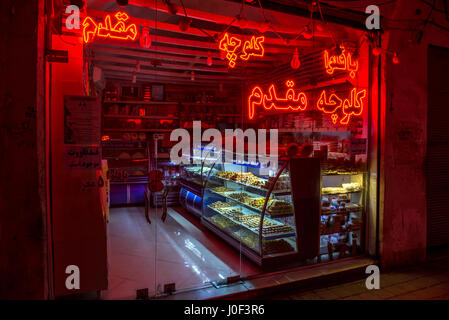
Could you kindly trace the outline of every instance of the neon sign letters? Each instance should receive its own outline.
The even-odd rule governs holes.
[[[83,39],[85,43],[91,42],[96,36],[101,37],[114,39],[127,40],[127,39],[134,40],[136,39],[138,33],[136,24],[125,25],[124,21],[128,21],[129,17],[126,13],[122,12],[118,12],[114,15],[118,23],[112,25],[112,24],[110,15],[107,15],[104,20],[104,24],[100,22],[97,24],[90,16],[86,17],[83,21]]]
[[[242,60],[247,61],[251,56],[260,57],[264,57],[264,50],[263,43],[265,39],[264,36],[256,37],[252,36],[250,40],[245,41],[242,47],[242,40],[238,38],[233,36],[229,36],[226,32],[219,42],[219,49],[226,53],[226,58],[228,62],[229,67],[234,68],[237,60],[239,58]]]
[[[332,75],[335,70],[342,70],[349,71],[350,78],[354,78],[358,69],[358,61],[353,61],[352,56],[350,52],[346,52],[346,50],[341,45],[342,53],[339,55],[330,56],[327,50],[324,51],[324,57],[325,69],[327,73]]]
[[[308,98],[304,92],[298,92],[297,94],[293,88],[294,82],[290,80],[286,81],[287,90],[284,97],[278,96],[274,84],[271,84],[268,90],[268,93],[264,94],[260,86],[255,86],[252,91],[248,99],[248,115],[249,119],[254,119],[256,107],[262,106],[266,110],[297,111],[303,111],[307,109],[308,103]],[[340,124],[344,125],[348,124],[352,116],[360,116],[363,112],[363,99],[365,98],[367,90],[363,89],[359,90],[354,87],[350,92],[349,98],[343,99],[334,93],[328,94],[325,89],[321,93],[319,98],[316,103],[317,109],[326,114],[331,114],[332,121],[335,125],[341,116]]]
[[[276,110],[283,110],[302,111],[307,108],[307,99],[306,95],[302,91],[296,94],[293,88],[294,82],[290,80],[286,81],[286,85],[288,88],[285,94],[285,98],[278,97],[274,84],[271,85],[268,90],[268,94],[263,94],[262,89],[258,86],[254,87],[251,94],[248,99],[249,119],[253,119],[255,114],[255,106],[263,106],[267,110],[273,109]]]
[[[355,88],[353,88],[350,93],[350,98],[342,100],[335,94],[331,94],[326,100],[326,92],[327,91],[323,90],[318,100],[316,105],[317,109],[325,113],[331,114],[331,118],[334,124],[337,122],[339,116],[338,112],[339,108],[344,117],[340,120],[340,124],[348,124],[351,116],[360,116],[363,111],[363,99],[366,95],[366,89],[358,90]]]

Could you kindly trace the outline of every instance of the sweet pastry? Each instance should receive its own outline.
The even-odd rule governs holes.
[[[292,213],[293,211],[293,206],[289,202],[282,200],[273,199],[269,201],[267,208],[267,212],[273,214]]]
[[[210,208],[211,207],[215,209],[219,209],[232,207],[236,206],[232,203],[228,203],[220,201],[216,201],[216,202],[210,204]]]
[[[242,223],[250,228],[259,228],[260,224],[260,216],[258,215],[256,215],[256,217],[247,220]],[[272,227],[278,225],[275,223],[264,219],[263,224],[263,228],[268,227]]]
[[[236,220],[246,225],[248,225],[245,223],[252,223],[252,221],[256,221],[254,220],[260,221],[260,216],[256,214],[247,214],[236,218]]]
[[[336,208],[332,206],[331,208],[331,206],[325,207],[322,206],[321,210],[321,214],[323,215],[327,215],[332,214],[336,211]]]
[[[255,198],[252,197],[248,194],[244,192],[240,192],[242,193],[233,193],[228,195],[229,197],[243,203],[249,204],[248,203]]]
[[[265,197],[259,197],[261,198],[257,198],[250,200],[248,204],[253,207],[257,209],[262,209],[265,203]]]
[[[270,254],[287,252],[294,251],[294,249],[288,242],[283,239],[279,239],[281,240],[272,240],[264,241],[263,244],[263,252],[266,254]]]
[[[290,183],[289,176],[285,174],[282,174],[278,179],[273,189],[274,191],[285,190],[289,190],[290,188]],[[274,182],[275,181],[275,177],[269,177],[268,179],[263,186],[264,189],[269,189]]]
[[[323,187],[322,190],[322,194],[334,194],[345,193],[347,192],[346,189],[345,189],[341,187]]]
[[[216,173],[216,176],[226,179],[234,181],[252,186],[259,187],[263,186],[265,183],[265,181],[257,176],[250,172],[239,172],[224,171]]]
[[[122,154],[121,152],[118,158],[121,159],[131,159],[131,158],[130,154],[126,152],[122,152]]]
[[[220,228],[223,229],[225,229],[236,225],[230,220],[225,218],[219,214],[217,214],[209,218],[213,224],[214,224]]]
[[[235,191],[235,189],[229,188],[223,186],[219,186],[219,187],[212,188],[212,192],[213,191],[217,193],[222,193],[231,192]]]
[[[361,189],[361,187],[360,183],[355,182],[353,183],[343,183],[342,186],[344,189],[350,192],[354,192],[362,190]]]
[[[145,157],[145,155],[144,154],[140,152],[137,152],[133,154],[132,157],[134,159],[144,159]]]
[[[351,203],[347,204],[346,205],[346,211],[349,212],[357,212],[361,210],[361,206],[357,204]]]
[[[294,230],[293,228],[286,225],[273,225],[275,226],[271,226],[263,227],[262,232],[263,235],[268,235],[272,234],[285,233],[293,232]]]

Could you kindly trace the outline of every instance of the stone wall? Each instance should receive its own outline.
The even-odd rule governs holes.
[[[1,68],[0,87],[0,268],[0,298],[47,299],[47,259],[45,191],[45,153],[44,52],[44,1],[28,1],[2,0],[0,4],[0,42],[1,46],[0,63]]]

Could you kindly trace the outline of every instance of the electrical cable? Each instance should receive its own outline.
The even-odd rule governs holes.
[[[429,2],[425,0],[421,0],[421,2],[429,6],[434,7],[434,10],[440,13],[447,14],[449,13],[444,11],[444,10],[436,8],[436,7]],[[443,2],[446,7],[447,4],[446,0],[442,0],[445,2]]]
[[[212,36],[207,32],[201,28],[199,27],[193,27],[195,28],[199,30],[199,31],[203,33],[210,38],[215,42],[215,38]],[[187,19],[191,19],[190,18],[187,13],[186,9],[184,5],[183,0],[180,0],[181,4],[183,8],[184,14]],[[232,21],[231,24],[233,23]]]
[[[344,1],[340,0],[321,0],[321,2],[325,4],[336,8],[343,9],[353,9],[366,8],[366,6],[352,6],[344,7],[333,4],[331,3],[334,2],[346,2],[357,1],[361,2],[358,0],[348,0]],[[391,4],[397,2],[397,0],[390,0],[382,3],[369,3],[372,5],[381,6]]]
[[[328,27],[327,20],[325,20],[325,19],[322,12],[321,7],[320,1],[317,1],[318,7],[318,8],[320,15],[322,21],[325,26],[327,31],[331,37],[335,45],[338,45],[333,34],[329,28]],[[313,33],[313,30],[312,31]]]

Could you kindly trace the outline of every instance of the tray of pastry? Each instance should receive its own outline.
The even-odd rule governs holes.
[[[209,190],[231,200],[243,205],[251,209],[259,211],[257,212],[262,212],[265,201],[266,198],[262,196],[248,192],[239,192],[235,189],[224,187],[217,187]],[[293,207],[291,203],[284,200],[273,199],[269,199],[267,204],[266,213],[271,216],[288,215],[293,215]]]
[[[341,187],[323,187],[322,190],[322,194],[339,194],[350,193],[354,193],[362,191],[362,186],[358,183],[343,183]]]
[[[245,186],[253,188],[266,192],[268,192],[269,186],[269,180],[258,177],[250,172],[245,173],[241,172],[221,171],[214,175],[214,177],[222,180],[231,182],[239,184]],[[275,189],[271,192],[274,194],[290,194],[290,190],[287,189],[283,190],[279,189]]]
[[[218,208],[216,202],[215,202],[207,206],[212,210],[235,223],[240,225],[255,233],[259,234],[260,215],[249,211],[245,208],[240,206],[230,206],[222,207],[222,201]],[[295,236],[295,229],[275,220],[264,218],[262,230],[263,238],[268,240],[292,236]]]

